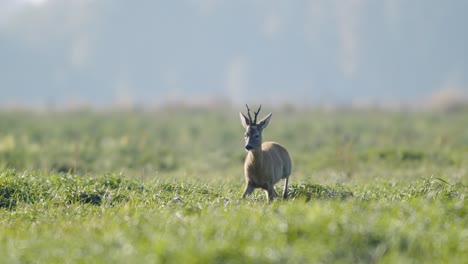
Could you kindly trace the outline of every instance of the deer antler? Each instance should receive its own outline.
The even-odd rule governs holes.
[[[250,125],[254,125],[256,123],[252,123],[252,118],[250,113],[250,109],[246,103],[247,113],[249,118],[250,124]]]
[[[258,123],[257,122],[257,117],[261,109],[262,105],[260,105],[257,111],[253,113],[255,114],[254,120],[254,124]]]
[[[254,111],[254,119],[252,122],[252,118],[250,113],[250,109],[246,103],[247,112],[249,120],[251,125],[256,125],[257,123],[257,117],[260,111],[262,106],[260,105],[257,111]]]

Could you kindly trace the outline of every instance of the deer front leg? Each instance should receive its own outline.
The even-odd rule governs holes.
[[[277,196],[276,192],[275,191],[273,186],[270,186],[266,191],[267,197],[269,202],[271,203],[273,200],[275,196]]]
[[[278,194],[274,188],[273,186],[273,196],[274,198],[279,197]]]
[[[252,193],[255,189],[254,185],[250,182],[248,182],[245,188],[244,192],[242,196],[242,198],[245,198]]]

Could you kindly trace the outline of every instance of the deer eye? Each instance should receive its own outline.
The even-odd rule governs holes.
[[[258,133],[256,136],[255,134],[255,138],[259,138],[259,137]]]

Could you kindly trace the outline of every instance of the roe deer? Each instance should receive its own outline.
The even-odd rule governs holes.
[[[262,143],[262,133],[264,128],[266,128],[273,113],[270,113],[257,124],[257,116],[261,108],[261,105],[255,113],[254,120],[252,119],[248,105],[246,105],[248,117],[241,112],[240,113],[241,122],[246,130],[245,135],[245,139],[246,143],[245,148],[248,152],[244,164],[244,173],[246,182],[246,186],[242,198],[245,198],[253,192],[256,188],[260,188],[266,191],[269,202],[273,201],[273,197],[277,195],[274,189],[274,184],[285,178],[283,193],[283,198],[286,199],[288,195],[288,182],[292,167],[291,160],[287,150],[279,144],[274,142],[266,142]]]

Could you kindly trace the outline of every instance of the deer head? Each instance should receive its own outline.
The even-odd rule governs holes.
[[[246,130],[245,135],[244,133],[246,143],[244,148],[249,151],[261,146],[262,142],[262,132],[264,128],[266,128],[273,113],[270,113],[265,117],[257,123],[257,117],[261,109],[261,105],[255,113],[254,111],[254,119],[252,119],[248,105],[246,105],[248,117],[241,112],[240,111],[240,116],[241,122],[243,126]]]

